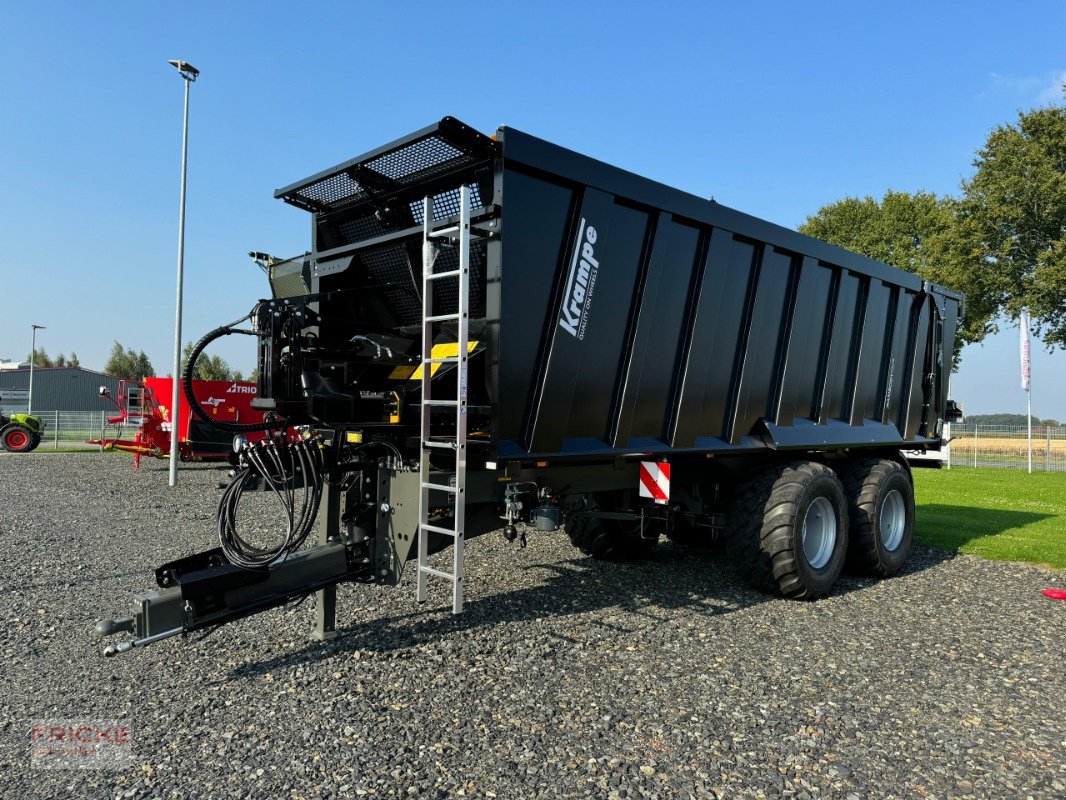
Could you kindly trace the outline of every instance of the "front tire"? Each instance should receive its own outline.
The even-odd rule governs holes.
[[[732,504],[727,525],[727,549],[745,580],[762,591],[800,600],[814,600],[828,593],[840,575],[846,556],[848,536],[848,517],[843,485],[832,469],[818,462],[797,461],[769,467],[740,488]]]
[[[846,566],[850,572],[881,577],[888,577],[898,572],[903,566],[911,548],[915,516],[914,493],[912,481],[906,469],[899,463],[889,459],[865,458],[854,461],[840,472],[848,500],[851,534]]]

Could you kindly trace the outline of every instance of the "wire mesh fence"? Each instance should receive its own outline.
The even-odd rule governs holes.
[[[1029,469],[1029,451],[1026,427],[961,423],[954,423],[946,433],[952,440],[945,460],[949,466]],[[92,449],[98,447],[87,443],[87,439],[100,439],[102,431],[107,438],[132,437],[136,429],[127,425],[123,430],[108,424],[106,419],[114,412],[102,411],[34,411],[46,423],[39,449]],[[1034,426],[1032,432],[1032,467],[1033,471],[1066,472],[1066,427]]]
[[[956,423],[951,426],[950,466],[987,467],[1029,469],[1030,455],[1028,434],[1026,426],[1009,426],[968,423]],[[1041,426],[1032,427],[1031,452],[1032,471],[1066,472],[1066,427]]]
[[[51,449],[57,450],[78,449],[95,449],[97,445],[87,444],[87,439],[99,439],[106,425],[106,436],[114,439],[118,434],[118,428],[107,424],[107,417],[114,415],[114,411],[34,411],[33,415],[41,418],[45,426],[38,450]],[[132,434],[133,430],[127,426],[121,435]]]

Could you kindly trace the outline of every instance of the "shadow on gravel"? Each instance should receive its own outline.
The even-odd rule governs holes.
[[[657,550],[655,559],[641,564],[610,564],[587,558],[521,567],[521,571],[539,573],[537,585],[495,595],[469,598],[461,616],[451,616],[438,605],[426,610],[354,623],[332,642],[308,644],[305,648],[273,658],[237,666],[229,674],[229,678],[245,678],[359,651],[384,653],[404,650],[473,628],[549,618],[554,619],[590,614],[596,618],[579,623],[584,631],[597,631],[590,636],[583,634],[580,641],[591,645],[601,637],[612,639],[679,618],[679,612],[707,617],[725,615],[766,602],[788,602],[761,593],[744,585],[721,550],[695,551],[667,543]],[[953,558],[952,554],[924,549],[911,558],[902,574],[914,574]],[[872,586],[877,580],[842,576],[831,597]],[[545,631],[545,637],[579,642],[566,635],[564,630]],[[405,584],[394,591],[413,591],[413,587]],[[344,615],[343,601],[338,602],[340,614]]]
[[[928,544],[948,550],[957,550],[973,540],[996,535],[1050,518],[1053,514],[1002,509],[992,509],[942,504],[924,504],[919,507],[915,536]]]

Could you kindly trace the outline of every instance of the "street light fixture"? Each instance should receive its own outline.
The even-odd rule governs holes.
[[[31,324],[32,331],[31,338],[31,353],[30,364],[29,385],[27,403],[27,413],[32,414],[32,408],[34,371],[36,351],[35,340],[37,330],[42,329],[46,329],[46,326]]]
[[[173,488],[177,483],[177,467],[179,451],[178,441],[179,431],[178,420],[181,343],[184,243],[189,105],[190,86],[199,76],[199,70],[184,60],[175,59],[168,62],[178,70],[184,82],[184,106],[179,220],[175,328],[172,391],[170,417],[171,433],[171,443],[169,473],[169,485]]]

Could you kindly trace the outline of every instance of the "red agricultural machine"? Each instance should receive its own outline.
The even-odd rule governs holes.
[[[100,446],[102,450],[118,450],[134,454],[134,466],[139,468],[141,455],[159,458],[170,457],[172,422],[176,417],[180,460],[190,462],[231,460],[233,456],[232,435],[206,424],[193,414],[183,393],[179,393],[178,413],[172,416],[168,407],[172,393],[172,378],[147,378],[142,385],[121,381],[117,398],[102,386],[99,394],[112,400],[119,413],[108,418],[99,438],[88,442]],[[250,407],[257,391],[256,384],[247,382],[194,380],[192,386],[197,402],[204,411],[220,421],[236,423],[263,423],[264,413]],[[260,432],[249,434],[248,439],[254,441],[267,434]],[[128,428],[136,429],[132,439],[122,438]]]

